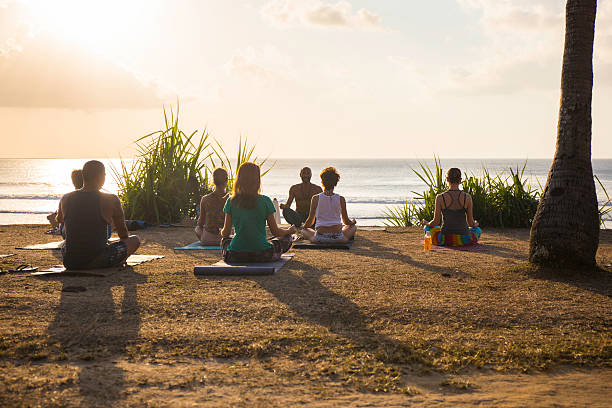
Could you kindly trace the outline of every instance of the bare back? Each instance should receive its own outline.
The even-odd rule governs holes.
[[[296,205],[296,212],[303,214],[309,214],[310,206],[312,197],[324,191],[318,186],[312,183],[301,183],[294,185],[290,188],[290,193],[295,197]]]

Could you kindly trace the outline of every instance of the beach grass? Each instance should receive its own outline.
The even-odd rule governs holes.
[[[221,144],[216,140],[210,147],[211,152],[209,169],[211,173],[217,167],[224,167],[228,172],[229,177],[227,190],[232,191],[235,180],[239,166],[246,162],[252,162],[258,164],[261,168],[261,177],[263,177],[271,170],[275,163],[269,163],[267,158],[259,158],[255,153],[256,144],[250,145],[247,138],[239,137],[235,158],[230,157]],[[266,163],[271,164],[265,169]]]
[[[483,167],[481,175],[471,174],[463,175],[462,189],[473,197],[473,216],[483,228],[493,227],[500,228],[529,228],[535,215],[543,187],[538,183],[537,187],[530,184],[525,176],[526,162],[521,167],[511,168],[496,174],[491,174],[487,168]],[[404,204],[388,207],[383,212],[384,223],[388,226],[411,226],[420,225],[421,219],[432,220],[434,216],[436,196],[446,191],[448,187],[446,183],[444,171],[438,158],[434,156],[434,163],[433,168],[423,163],[419,163],[419,167],[412,170],[415,174],[425,185],[425,190],[421,192],[413,192],[415,199],[407,199]],[[611,199],[596,174],[593,179],[601,186],[607,200],[598,207],[600,224],[603,228],[606,219],[612,211]]]
[[[165,128],[142,137],[135,142],[138,153],[130,165],[121,159],[121,169],[112,169],[118,186],[118,193],[127,219],[143,220],[155,224],[162,222],[177,222],[188,216],[194,216],[201,196],[211,191],[208,181],[208,172],[204,161],[212,154],[207,152],[209,135],[205,129],[199,135],[196,130],[188,135],[179,127],[179,108],[177,104],[176,113],[171,107],[169,116],[164,108],[164,118]]]
[[[118,186],[118,193],[127,219],[143,220],[153,224],[178,222],[186,218],[196,216],[199,203],[202,196],[212,191],[210,176],[216,167],[224,167],[229,172],[227,192],[232,190],[237,170],[243,162],[251,161],[263,166],[270,164],[266,158],[262,159],[255,154],[255,145],[249,145],[247,138],[239,138],[235,157],[230,157],[219,141],[213,140],[205,128],[202,132],[194,131],[188,134],[179,127],[179,104],[175,110],[171,106],[169,117],[164,107],[164,129],[146,135],[136,140],[137,155],[130,164],[121,159],[120,169],[112,168],[113,174]],[[268,173],[275,163],[262,170],[262,177]]]
[[[166,258],[102,278],[33,279],[23,275],[0,276],[6,294],[0,302],[0,394],[12,401],[25,401],[24,387],[34,385],[38,378],[50,378],[46,385],[34,389],[39,398],[55,393],[59,401],[111,401],[113,397],[82,386],[100,374],[112,379],[96,387],[123,393],[129,402],[153,389],[165,397],[216,387],[243,393],[281,393],[293,387],[318,398],[336,398],[348,393],[400,395],[417,399],[431,392],[420,382],[430,378],[449,392],[471,392],[481,387],[483,380],[474,380],[473,371],[531,374],[566,366],[607,369],[612,367],[611,309],[612,279],[612,235],[603,230],[598,254],[599,272],[535,269],[527,263],[528,230],[487,230],[481,251],[422,252],[419,228],[391,228],[386,231],[360,231],[351,251],[318,251],[294,250],[296,256],[276,276],[248,278],[195,278],[192,265],[216,262],[217,252],[175,253],[171,248],[194,239],[189,228],[153,229],[143,232],[142,253],[163,254]],[[8,248],[41,239],[44,227],[2,227],[0,242]],[[58,262],[50,252],[28,252],[1,261],[4,268],[26,261],[44,267]],[[80,293],[65,290],[76,285],[87,289]]]

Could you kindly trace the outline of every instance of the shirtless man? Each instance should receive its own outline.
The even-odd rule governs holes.
[[[229,195],[225,192],[228,184],[228,174],[226,169],[222,168],[216,168],[213,172],[213,183],[215,187],[214,191],[207,195],[201,198],[200,207],[200,214],[197,225],[195,228],[195,232],[202,245],[220,245],[222,238],[220,232],[224,225],[225,216],[223,209]]]
[[[321,187],[311,183],[312,172],[309,167],[303,167],[300,172],[300,178],[302,179],[302,183],[294,185],[290,188],[288,200],[285,204],[281,204],[280,207],[283,211],[283,216],[288,223],[300,227],[304,221],[309,217],[310,205],[312,197],[322,192]],[[290,207],[295,197],[296,204],[296,211],[292,210]]]
[[[117,266],[124,264],[129,255],[133,254],[141,244],[137,236],[130,236],[126,227],[124,214],[118,197],[113,194],[99,192],[105,181],[105,168],[102,162],[94,160],[86,162],[82,169],[83,183],[82,188],[66,194],[61,198],[57,218],[57,222],[64,223],[66,235],[65,245],[62,249],[63,261],[65,267],[69,269],[93,269]],[[109,244],[107,240],[108,226],[111,222],[115,225],[120,241]]]

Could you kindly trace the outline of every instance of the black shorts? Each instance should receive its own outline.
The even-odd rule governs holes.
[[[125,262],[128,256],[128,248],[126,243],[122,241],[118,241],[111,244],[107,244],[105,248],[91,261],[83,265],[65,265],[69,269],[96,269],[120,266]]]

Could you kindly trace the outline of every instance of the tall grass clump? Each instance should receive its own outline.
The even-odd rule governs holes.
[[[209,145],[211,151],[210,158],[210,171],[217,167],[224,167],[228,172],[228,191],[232,191],[237,171],[241,164],[245,162],[253,162],[257,164],[261,167],[261,177],[265,176],[271,169],[275,163],[273,163],[266,169],[262,168],[267,164],[267,158],[261,159],[254,154],[255,145],[249,146],[247,138],[243,140],[242,135],[239,139],[236,156],[230,157],[219,142],[215,140],[214,144]]]
[[[509,169],[509,174],[502,173],[493,175],[484,167],[482,176],[471,175],[464,178],[462,185],[464,191],[472,195],[473,203],[474,218],[478,220],[481,226],[514,228],[530,226],[537,208],[540,192],[530,186],[524,178],[525,165],[521,168]],[[418,169],[412,169],[416,176],[425,183],[426,189],[421,192],[413,192],[415,200],[393,209],[387,209],[383,215],[388,225],[400,225],[405,226],[418,225],[421,219],[432,220],[434,215],[436,196],[447,190],[446,179],[439,159],[434,157],[434,169],[420,162]]]
[[[179,128],[179,110],[177,105],[176,114],[170,109],[170,117],[164,112],[165,128],[142,137],[136,141],[137,155],[130,165],[121,160],[121,170],[113,169],[119,189],[118,194],[128,219],[144,220],[150,223],[177,222],[188,216],[195,216],[197,205],[202,195],[211,191],[208,185],[208,173],[205,162],[212,154],[207,152],[210,145],[208,141],[209,136],[206,129],[198,135],[196,130],[188,135]]]
[[[393,226],[398,227],[419,225],[418,223],[419,219],[416,213],[418,207],[416,206],[414,201],[408,199],[403,203],[397,206],[387,207],[383,212],[384,224],[387,226]]]
[[[610,215],[612,215],[612,200],[606,190],[604,186],[597,176],[595,174],[594,177],[595,179],[600,186],[606,197],[606,201],[598,208],[598,212],[600,225],[602,228],[605,224],[605,221],[610,219]]]

